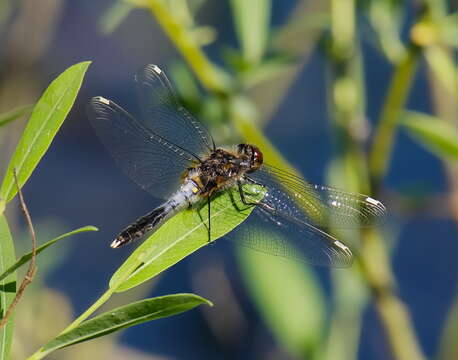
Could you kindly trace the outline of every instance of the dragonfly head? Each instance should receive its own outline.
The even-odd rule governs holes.
[[[253,172],[259,169],[261,166],[263,162],[263,155],[259,148],[253,145],[245,144],[240,144],[237,146],[237,150],[238,154],[246,156],[247,164],[248,169],[247,172]]]

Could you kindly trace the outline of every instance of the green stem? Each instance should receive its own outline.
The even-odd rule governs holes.
[[[103,294],[82,314],[76,319],[66,328],[57,336],[60,336],[76,328],[99,308],[116,292],[119,287],[142,263],[143,256],[141,254],[137,259],[138,261],[125,271],[124,275],[117,279],[107,291]],[[46,351],[43,346],[34,353],[26,360],[38,360],[43,358],[49,354],[49,351]]]
[[[226,93],[228,89],[229,80],[227,76],[211,62],[205,55],[195,37],[189,30],[168,8],[164,3],[158,0],[130,0],[130,2],[138,6],[145,7],[150,10],[157,22],[162,28],[168,37],[172,40],[174,44],[180,51],[196,75],[200,80],[203,86],[209,90],[216,93]]]
[[[390,264],[390,261],[386,246],[380,233],[375,229],[365,229],[362,234],[364,238],[360,252],[359,264],[361,267],[361,272],[365,279],[372,293],[375,307],[386,335],[387,340],[393,353],[393,358],[399,360],[411,360],[409,359],[421,360],[425,359],[417,340],[408,309],[395,292],[396,285]]]
[[[197,78],[204,87],[215,94],[227,93],[229,81],[225,74],[216,67],[208,58],[200,46],[190,34],[189,36],[189,30],[173,16],[172,12],[167,8],[163,2],[156,0],[128,0],[136,5],[148,8],[151,12],[164,31],[180,52],[193,70]],[[241,98],[236,98],[234,102],[230,102],[230,110],[233,114],[232,119],[236,128],[241,136],[246,140],[251,141],[261,147],[265,156],[274,165],[283,168],[301,176],[281,155],[254,124],[247,120],[246,114],[241,112],[247,109],[251,111],[249,102],[245,101]],[[248,118],[253,118],[254,113],[250,113]],[[232,106],[236,102],[237,106]]]
[[[414,76],[419,53],[419,48],[411,44],[403,60],[402,59],[394,72],[385,102],[378,123],[372,148],[370,153],[369,164],[372,179],[373,191],[377,194],[383,175],[385,174],[389,164],[396,130],[399,122],[400,116],[407,98]]]

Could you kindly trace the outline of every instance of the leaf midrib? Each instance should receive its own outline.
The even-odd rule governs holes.
[[[160,252],[159,252],[152,258],[147,262],[143,263],[143,265],[137,270],[132,273],[126,280],[126,282],[130,280],[132,277],[136,275],[140,272],[148,265],[162,255],[171,248],[184,239],[190,234],[197,230],[199,227],[204,226],[205,222],[204,220],[197,225],[181,236],[177,238],[174,242],[170,243],[170,245],[166,247]],[[225,211],[230,206],[228,205],[222,208],[218,211],[214,212],[214,215],[211,216],[210,219],[217,217],[220,213]]]

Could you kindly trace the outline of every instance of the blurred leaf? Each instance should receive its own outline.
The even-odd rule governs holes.
[[[65,238],[82,232],[91,231],[98,231],[97,227],[91,226],[84,226],[86,227],[79,228],[70,232],[61,235],[47,242],[36,249],[36,253],[37,255],[50,246],[61,240]],[[32,257],[32,253],[28,251],[28,253],[24,255],[12,265],[7,269],[2,271],[0,277],[0,282],[7,276],[12,273],[21,266],[29,261]]]
[[[40,359],[52,352],[58,349],[106,335],[116,331],[149,321],[175,315],[191,309],[201,304],[206,304],[212,306],[211,302],[203,298],[193,294],[176,294],[153,298],[146,299],[123,306],[104,313],[84,322],[77,327],[67,332],[60,335],[42,347],[33,359]]]
[[[236,129],[246,142],[249,143],[256,144],[263,152],[265,162],[280,169],[287,171],[299,177],[303,177],[281,154],[263,133],[255,123],[254,120],[257,116],[256,109],[250,101],[243,97],[233,97],[231,105],[231,119]]]
[[[5,113],[0,114],[0,127],[16,119],[29,114],[32,110],[34,106],[35,105],[23,105],[25,106],[20,106]]]
[[[205,46],[209,45],[215,41],[217,37],[217,33],[215,28],[210,26],[200,26],[198,27],[194,27],[190,30],[188,30],[190,34],[200,46]]]
[[[325,323],[325,303],[322,291],[314,274],[310,267],[303,263],[275,256],[271,256],[239,247],[238,256],[243,274],[251,294],[268,326],[280,343],[292,354],[300,358],[313,358],[319,348],[319,344],[322,337]],[[275,235],[266,232],[265,237],[270,237]]]
[[[179,95],[184,101],[185,105],[192,104],[201,101],[199,88],[195,78],[188,67],[181,61],[173,63],[170,69],[171,76],[176,87]]]
[[[443,44],[457,48],[458,48],[458,11],[452,14],[441,19],[441,21],[437,24],[440,28],[440,38]]]
[[[187,2],[191,12],[194,14],[198,12],[205,2],[207,0],[187,0]]]
[[[12,13],[13,7],[11,4],[11,0],[0,0],[0,27],[3,27],[11,14]]]
[[[110,281],[110,287],[115,286],[122,277],[126,278],[116,290],[118,292],[127,290],[150,279],[200,248],[209,243],[208,224],[207,213],[208,207],[206,203],[199,209],[192,208],[181,211],[164,224],[136,249],[114,274]],[[234,189],[217,195],[211,202],[211,241],[218,239],[230,231],[244,221],[252,211],[254,207],[243,205],[237,190]],[[250,194],[256,192],[259,187],[255,185],[243,185]],[[126,273],[132,269],[136,270],[126,277]],[[258,200],[262,199],[263,193],[260,191]]]
[[[231,0],[232,9],[236,32],[241,45],[244,58],[248,63],[255,64],[259,63],[265,53],[269,34],[269,30],[271,11],[271,0]]]
[[[12,264],[15,262],[15,255],[14,246],[7,221],[3,214],[0,217],[0,271],[2,272]],[[0,282],[0,320],[4,315],[6,310],[10,305],[14,299],[16,292],[16,273],[13,273]],[[14,314],[11,315],[6,324],[0,330],[0,360],[8,360],[10,359],[9,355],[12,343],[12,339],[14,324],[13,318]]]
[[[456,340],[458,337],[458,295],[454,301],[447,315],[446,322],[441,338],[438,355],[435,359],[440,360],[458,359],[458,344]]]
[[[385,55],[391,62],[396,63],[403,57],[405,50],[400,37],[404,11],[403,10],[405,5],[403,1],[397,0],[369,0],[367,8],[369,21],[376,34],[380,48]]]
[[[295,57],[284,55],[277,55],[277,56],[269,58],[263,61],[257,66],[250,69],[242,74],[244,85],[249,88],[257,85],[266,81],[272,80],[274,78],[281,75],[286,71],[291,69],[291,67],[295,65],[297,61]]]
[[[360,347],[361,340],[362,320],[369,298],[369,293],[366,285],[362,280],[359,272],[341,270],[331,271],[333,295],[333,308],[325,344],[321,346],[319,360],[354,360],[358,359],[358,351]]]
[[[410,111],[405,113],[402,123],[410,135],[430,151],[440,157],[446,160],[458,160],[458,130],[448,123],[433,116],[417,112]]]
[[[135,6],[134,5],[123,0],[118,0],[111,5],[103,14],[99,21],[98,25],[101,32],[105,35],[112,33],[123,21],[130,13]]]
[[[72,106],[78,93],[85,73],[90,63],[91,62],[82,62],[72,66],[66,70],[50,84],[35,106],[28,123],[12,157],[0,190],[0,198],[10,201],[18,192],[14,183],[13,170],[16,169],[19,185],[22,186],[28,179],[49,147],[55,135],[66,117]]]
[[[432,70],[434,75],[441,83],[453,98],[457,99],[458,91],[458,70],[454,61],[452,57],[453,55],[446,52],[442,47],[433,45],[428,47],[424,49],[424,54],[428,64]]]

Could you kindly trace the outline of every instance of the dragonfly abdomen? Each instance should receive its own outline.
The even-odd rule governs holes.
[[[169,200],[149,213],[141,217],[122,231],[119,234],[111,244],[111,248],[117,248],[140,238],[148,232],[152,231],[159,227],[163,223],[178,212],[187,206],[195,202],[199,198],[197,197],[198,189],[196,185],[192,180],[187,180],[181,187]]]

